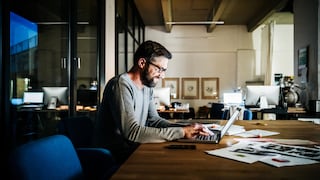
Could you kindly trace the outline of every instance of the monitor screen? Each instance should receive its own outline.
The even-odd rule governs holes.
[[[171,100],[170,97],[171,92],[169,87],[165,87],[163,88],[154,88],[153,95],[155,102],[157,107],[161,105],[169,106],[171,105],[170,100]]]
[[[238,93],[224,93],[223,96],[223,100],[224,104],[229,105],[240,105],[242,102],[242,93],[240,92]]]
[[[266,97],[268,105],[279,105],[280,86],[270,86],[262,85],[258,85],[256,86],[247,86],[247,90],[246,95],[245,105],[250,106],[257,106],[261,97],[263,96]]]
[[[89,106],[96,106],[98,101],[97,98],[97,90],[85,89],[78,89],[77,92],[77,103],[78,105]]]
[[[42,104],[43,102],[44,93],[42,92],[24,92],[23,99],[23,103],[26,104]]]
[[[42,87],[44,94],[44,103],[46,106],[50,102],[51,98],[57,98],[58,104],[60,105],[64,105],[68,104],[68,88],[66,87]]]

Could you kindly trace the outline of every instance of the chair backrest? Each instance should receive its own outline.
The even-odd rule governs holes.
[[[207,119],[209,115],[209,110],[211,109],[206,106],[200,106],[197,113],[198,114],[198,118],[203,118]]]
[[[229,109],[228,111],[227,109],[223,111],[221,119],[226,120],[229,118]]]
[[[245,109],[244,112],[243,116],[243,120],[252,120],[253,118],[253,114],[251,110],[247,109]]]
[[[210,114],[210,118],[213,119],[221,119],[223,112],[224,104],[220,103],[212,103],[211,105]]]
[[[56,180],[79,179],[83,179],[84,176],[81,164],[76,152],[70,140],[66,136],[60,135],[54,135],[52,136],[46,137],[29,142],[18,147],[13,151],[9,159],[10,174],[12,175],[12,179],[27,180],[42,180],[47,179]]]
[[[92,142],[94,127],[93,121],[88,117],[86,116],[76,116],[74,117],[70,117],[64,118],[59,122],[57,127],[58,131],[59,134],[63,134],[67,136],[71,141],[76,148],[81,147],[92,147]]]
[[[119,167],[119,164],[116,163],[110,151],[104,148],[77,148],[77,153],[79,157],[83,169],[83,173],[85,177],[85,179],[92,180],[100,180],[109,179],[113,174]]]
[[[186,113],[185,118],[186,119],[191,119],[189,118],[194,119],[195,117],[195,109],[193,107],[189,107],[189,113]]]

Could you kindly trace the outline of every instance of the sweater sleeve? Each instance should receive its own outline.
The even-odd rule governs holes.
[[[145,110],[146,115],[138,115],[135,112],[135,108],[136,104],[135,103],[136,93],[131,85],[126,81],[120,80],[118,85],[119,91],[114,91],[117,95],[117,99],[120,110],[120,115],[119,119],[121,122],[122,132],[126,139],[132,141],[141,143],[160,142],[169,141],[177,139],[184,137],[184,133],[182,127],[168,127],[168,122],[158,116],[158,120],[152,121],[154,127],[150,127],[146,126],[148,116],[150,119],[149,113],[149,109]],[[150,103],[149,99],[144,99],[143,103],[148,103],[148,108],[150,108]],[[153,110],[152,109],[153,113],[150,118],[157,118],[157,116]],[[138,119],[142,117],[144,119]]]

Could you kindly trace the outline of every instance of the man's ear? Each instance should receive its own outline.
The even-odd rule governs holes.
[[[145,66],[147,62],[146,61],[144,58],[140,58],[138,61],[138,64],[139,68],[143,69]]]

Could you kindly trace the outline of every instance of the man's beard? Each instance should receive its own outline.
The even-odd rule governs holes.
[[[141,73],[141,77],[142,83],[148,87],[155,87],[157,83],[154,81],[154,77],[150,77],[150,73],[149,75],[148,71],[146,67]]]

